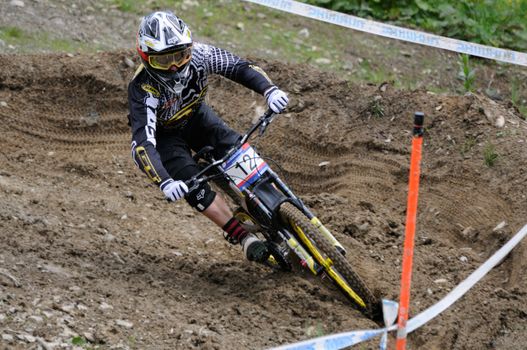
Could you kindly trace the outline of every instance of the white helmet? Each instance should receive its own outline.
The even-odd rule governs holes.
[[[137,38],[137,50],[148,72],[154,76],[159,76],[163,81],[172,80],[180,81],[188,76],[188,67],[192,53],[192,38],[191,33],[187,25],[179,18],[171,12],[165,12],[159,11],[149,14],[143,18],[139,27]]]

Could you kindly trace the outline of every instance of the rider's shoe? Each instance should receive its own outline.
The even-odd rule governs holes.
[[[262,263],[266,261],[269,257],[270,253],[265,243],[257,238],[254,234],[248,234],[241,242],[242,248],[246,257],[249,261],[253,261]]]

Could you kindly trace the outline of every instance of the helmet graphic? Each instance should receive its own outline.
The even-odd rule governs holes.
[[[192,40],[191,33],[187,25],[179,18],[171,12],[162,12],[160,11],[149,14],[142,19],[137,36],[137,50],[148,72],[154,76],[160,78],[165,81],[170,80],[175,80],[179,81],[185,78],[188,74],[188,64],[190,61],[192,53]]]

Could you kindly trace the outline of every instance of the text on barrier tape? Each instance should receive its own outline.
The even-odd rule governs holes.
[[[286,12],[322,21],[373,34],[409,42],[466,54],[524,66],[527,66],[527,54],[521,52],[487,46],[413,30],[373,21],[354,16],[341,13],[292,0],[242,0],[244,1],[254,3]]]

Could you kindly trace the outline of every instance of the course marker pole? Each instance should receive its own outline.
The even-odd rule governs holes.
[[[420,171],[421,152],[424,129],[423,130],[424,114],[421,112],[416,112],[414,116],[414,122],[411,158],[409,180],[409,186],[404,247],[402,263],[402,270],[400,296],[398,319],[398,325],[396,347],[397,350],[404,350],[406,347],[406,339],[407,333],[406,326],[408,318],[413,257],[418,198]]]

